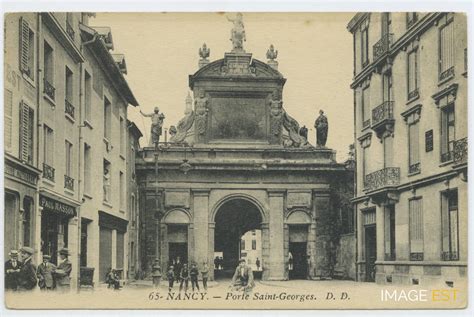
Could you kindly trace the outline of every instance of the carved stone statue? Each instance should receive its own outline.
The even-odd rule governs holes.
[[[324,114],[323,110],[320,110],[319,114],[320,114],[318,118],[316,120],[314,126],[316,129],[316,134],[317,146],[320,147],[325,147],[327,139],[328,133],[328,120],[326,116]]]
[[[277,58],[278,54],[278,50],[275,50],[273,44],[271,44],[269,49],[267,51],[266,56],[268,60],[273,61]]]
[[[304,126],[300,128],[299,131],[299,135],[305,138],[306,140],[308,136],[308,129]]]
[[[152,122],[151,129],[151,133],[150,146],[154,146],[157,147],[159,142],[159,139],[162,134],[162,130],[163,122],[165,118],[164,114],[160,113],[158,107],[154,107],[154,112],[149,114],[143,113],[140,108],[140,113],[145,117],[150,117]]]
[[[199,56],[200,56],[202,60],[207,60],[207,59],[210,55],[210,49],[206,47],[208,46],[204,42],[202,48],[199,49]]]
[[[285,111],[283,111],[283,126],[288,132],[289,138],[288,142],[284,143],[284,146],[289,147],[306,148],[311,147],[311,146],[305,137],[301,136],[299,133],[300,128],[298,122],[293,118]]]
[[[272,99],[269,101],[271,118],[270,126],[271,134],[276,137],[280,136],[282,127],[282,117],[283,119],[282,103],[281,99],[279,97],[279,92],[275,91],[272,96]]]
[[[243,17],[241,13],[237,13],[236,17],[235,19],[231,19],[227,16],[228,21],[232,22],[234,26],[233,27],[231,31],[231,36],[230,40],[232,41],[233,45],[233,52],[239,52],[243,51],[243,42],[246,41],[246,37],[245,32],[243,21]]]
[[[103,200],[106,202],[110,202],[110,176],[108,168],[104,168],[103,175]]]
[[[201,90],[199,93],[199,95],[195,100],[195,120],[196,126],[195,128],[197,133],[201,135],[205,133],[206,127],[207,115],[208,111],[207,104],[209,99],[205,97],[205,92]]]

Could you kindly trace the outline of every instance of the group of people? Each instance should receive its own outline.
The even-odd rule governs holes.
[[[35,251],[30,247],[22,247],[19,252],[16,250],[10,250],[9,255],[10,259],[5,262],[5,291],[27,291],[36,289],[37,286],[44,291],[57,289],[64,292],[70,289],[70,274],[72,269],[72,265],[68,258],[70,254],[68,248],[62,248],[59,252],[60,262],[57,266],[51,262],[51,255],[43,254],[43,262],[36,267],[32,258]]]
[[[224,268],[224,260],[222,256],[221,257],[217,256],[216,256],[214,260],[214,266],[215,270],[223,270]]]
[[[168,289],[170,292],[173,288],[175,282],[180,284],[179,291],[181,292],[184,286],[185,293],[187,292],[189,285],[190,280],[193,293],[197,288],[197,291],[200,291],[199,282],[199,274],[201,274],[204,290],[207,290],[207,284],[209,272],[208,264],[204,262],[200,270],[197,266],[196,263],[192,263],[190,267],[188,267],[188,263],[182,263],[180,257],[178,257],[171,262],[168,268],[166,276],[168,280]]]

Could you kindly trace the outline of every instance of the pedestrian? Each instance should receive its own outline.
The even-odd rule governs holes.
[[[181,271],[183,267],[183,265],[181,261],[179,256],[178,256],[175,261],[174,269],[175,271],[175,278],[177,283],[181,281],[180,280]]]
[[[189,272],[188,267],[186,263],[185,264],[184,262],[183,267],[180,273],[180,286],[179,290],[181,293],[183,285],[184,284],[185,286],[185,293],[186,293],[188,288],[189,282]]]
[[[257,257],[256,261],[257,271],[260,271],[260,265],[261,263],[258,257]]]
[[[197,290],[200,291],[199,286],[198,279],[199,271],[195,263],[194,262],[191,266],[190,273],[189,273],[191,281],[192,289],[193,293],[196,285]]]
[[[214,266],[215,270],[219,270],[219,258],[217,255],[214,260]]]
[[[167,277],[169,286],[168,290],[170,293],[173,287],[175,277],[174,274],[174,269],[173,265],[171,265],[168,270],[167,273]]]
[[[24,290],[33,290],[37,284],[36,267],[33,262],[32,257],[34,250],[30,247],[22,247],[20,250],[23,261],[23,263],[20,268],[19,277],[20,282],[19,289]]]
[[[241,259],[237,267],[233,276],[232,281],[231,288],[238,291],[243,290],[245,293],[249,293],[255,285],[254,283],[253,272],[251,268],[245,264],[245,259]]]
[[[222,256],[219,258],[219,268],[220,270],[224,270],[224,260]]]
[[[55,283],[54,278],[53,276],[56,269],[56,266],[52,263],[50,261],[51,258],[50,255],[43,255],[43,263],[39,264],[37,269],[38,285],[40,288],[40,290],[51,290],[55,288]]]
[[[207,290],[207,285],[209,269],[207,262],[205,262],[204,261],[203,266],[201,269],[201,273],[202,279],[204,290],[208,291]]]
[[[67,257],[71,254],[67,248],[62,248],[59,252],[60,258],[60,262],[57,267],[54,274],[57,289],[62,292],[68,292],[70,289],[70,274],[72,270],[72,264]]]
[[[18,260],[18,250],[10,250],[9,255],[10,259],[5,262],[5,291],[17,291],[20,283],[20,275],[21,267],[22,263]]]
[[[115,290],[121,289],[120,288],[120,282],[119,277],[116,271],[111,268],[109,268],[107,274],[106,273],[106,278],[107,288],[112,288]]]

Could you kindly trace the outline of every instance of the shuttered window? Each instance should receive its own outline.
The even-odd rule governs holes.
[[[408,55],[408,72],[407,70],[408,78],[408,93],[409,97],[411,94],[409,93],[412,93],[418,89],[418,51],[416,50],[412,50]]]
[[[384,236],[385,256],[385,260],[395,260],[396,258],[395,249],[396,245],[395,240],[395,205],[387,205],[384,209]]]
[[[361,61],[362,67],[365,67],[368,63],[368,27],[365,27],[365,28],[361,30]]]
[[[457,190],[450,190],[442,193],[441,199],[442,215],[442,254],[441,256],[442,260],[459,260],[459,235],[458,212],[458,195]]]
[[[4,134],[5,149],[10,150],[12,146],[12,136],[13,130],[12,132],[13,110],[13,98],[12,91],[8,90],[9,89],[4,89],[4,130],[5,136]]]
[[[362,90],[362,99],[361,97],[362,105],[362,113],[363,123],[363,127],[365,127],[365,123],[368,122],[369,125],[370,123],[371,114],[370,111],[370,92],[369,87],[367,87]]]
[[[21,72],[25,74],[30,78],[34,80],[34,53],[35,51],[34,32],[30,29],[28,21],[22,17],[20,20],[20,68]]]
[[[409,200],[409,226],[410,248],[410,260],[423,260],[424,241],[423,222],[423,202],[421,198],[417,198]]]
[[[65,143],[65,175],[70,176],[72,175],[72,146],[73,146],[70,142],[66,140]]]
[[[43,133],[44,139],[44,150],[43,148],[44,154],[44,163],[51,167],[53,166],[54,152],[54,137],[53,130],[46,125],[44,125]]]
[[[450,76],[455,73],[453,72],[454,62],[454,25],[451,18],[447,23],[440,28],[439,35],[439,40],[440,44],[439,51],[439,75],[441,80]]]
[[[420,162],[419,153],[419,125],[416,123],[409,125],[409,165],[412,166]]]
[[[33,127],[34,119],[34,112],[25,102],[21,102],[20,109],[20,159],[25,162],[31,164],[33,163],[33,147],[34,125]]]
[[[455,135],[455,120],[454,103],[443,108],[441,114],[441,162],[444,162],[452,160],[452,153],[454,145]]]

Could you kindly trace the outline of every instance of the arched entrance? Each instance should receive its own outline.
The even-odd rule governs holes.
[[[255,261],[256,256],[248,254],[251,252],[243,252],[245,248],[242,238],[246,233],[251,232],[249,242],[246,243],[252,250],[254,247],[257,252],[262,249],[261,233],[255,234],[252,238],[252,233],[261,229],[261,225],[263,221],[261,209],[255,203],[243,198],[232,198],[221,205],[217,210],[215,215],[214,248],[214,253],[218,258],[222,257],[222,259],[215,259],[214,263],[218,265],[215,271],[215,278],[227,278],[231,277],[241,257],[248,259],[248,262]],[[260,252],[259,261],[262,261]]]

